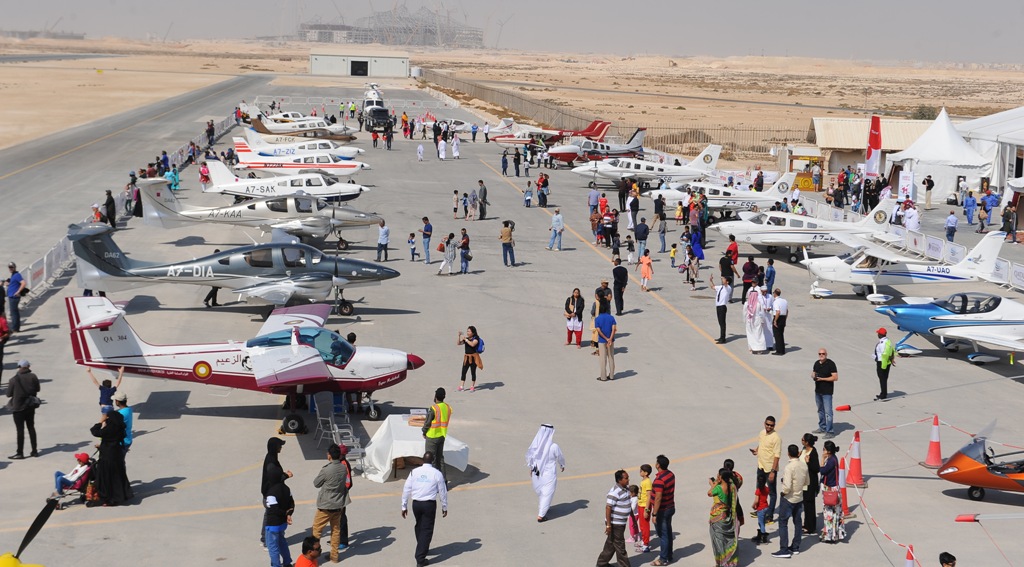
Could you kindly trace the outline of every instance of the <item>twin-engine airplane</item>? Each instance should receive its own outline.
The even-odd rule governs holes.
[[[245,198],[264,197],[283,197],[301,195],[323,199],[329,202],[347,201],[357,198],[365,191],[370,191],[368,187],[351,183],[343,183],[319,173],[301,173],[278,176],[239,178],[221,162],[211,160],[208,164],[212,184],[206,189],[206,193],[221,193]]]
[[[672,182],[691,182],[703,178],[715,170],[722,149],[720,145],[711,144],[700,153],[696,158],[686,165],[667,165],[635,158],[618,158],[601,161],[595,161],[573,168],[571,172],[590,179],[588,187],[594,187],[599,180],[609,180],[617,182],[623,179],[637,179],[641,181],[664,180]]]
[[[379,215],[366,213],[347,207],[331,206],[321,199],[299,196],[268,198],[258,198],[225,207],[184,207],[173,192],[168,189],[166,179],[141,179],[138,183],[144,208],[144,224],[167,228],[177,228],[199,222],[222,223],[265,230],[278,229],[295,236],[321,238],[340,230],[366,227],[377,224],[383,219]]]
[[[257,118],[253,117],[251,121],[252,127],[258,132],[265,135],[274,134],[309,137],[347,142],[355,139],[352,128],[338,124],[329,124],[324,119],[319,119],[280,123],[267,120],[263,117]]]
[[[244,137],[232,137],[235,153],[251,152],[264,157],[299,156],[304,156],[311,153],[324,151],[345,159],[353,159],[360,154],[365,153],[364,149],[341,145],[331,140],[304,140],[296,142],[276,143],[267,142],[258,132],[250,128],[244,128]]]
[[[280,243],[258,244],[225,250],[204,257],[172,263],[130,260],[111,238],[112,228],[107,224],[91,223],[83,226],[72,224],[67,231],[77,259],[77,274],[81,288],[111,292],[164,283],[223,287],[236,294],[242,294],[279,305],[302,301],[317,302],[328,300],[332,291],[338,292],[337,308],[340,315],[349,316],[355,311],[352,303],[340,297],[340,291],[349,287],[372,285],[400,276],[398,271],[370,262],[325,254],[310,246],[299,243]]]
[[[616,157],[634,157],[643,155],[643,144],[646,133],[646,128],[638,128],[625,144],[614,144],[588,139],[572,143],[553,146],[548,151],[549,155],[554,159],[565,163],[571,166],[577,161],[598,161]]]
[[[692,190],[696,193],[703,192],[707,197],[709,211],[728,212],[747,210],[768,209],[776,203],[787,199],[796,176],[796,172],[788,172],[777,180],[768,190],[761,192],[700,182],[694,182],[673,188],[651,190],[643,194],[655,199],[664,195],[667,205],[673,206],[678,202],[689,201],[687,190]]]
[[[322,391],[359,393],[369,395],[378,390],[396,385],[406,379],[409,372],[424,365],[423,358],[397,350],[352,345],[336,333],[323,328],[331,307],[323,304],[299,306],[274,310],[255,337],[244,342],[236,341],[200,344],[152,345],[142,340],[124,319],[125,312],[104,297],[70,297],[66,301],[73,354],[77,364],[93,368],[116,369],[123,366],[127,373],[148,377],[161,378],[277,394],[310,394]],[[293,412],[284,418],[282,429],[289,434],[305,430],[302,415]],[[371,400],[368,416],[372,419],[380,418],[380,412]]]
[[[523,147],[533,145],[549,145],[560,141],[565,138],[580,137],[598,141],[603,140],[611,124],[610,122],[595,120],[583,130],[578,131],[570,130],[547,130],[525,125],[516,124],[512,126],[514,133],[493,135],[493,130],[490,136],[490,141],[496,143],[499,147],[510,148]]]

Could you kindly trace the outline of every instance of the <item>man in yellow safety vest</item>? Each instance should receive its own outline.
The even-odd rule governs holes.
[[[446,395],[445,388],[439,387],[435,392],[434,403],[427,411],[426,421],[421,429],[426,440],[426,451],[434,454],[434,465],[442,474],[447,482],[444,454],[444,444],[452,411],[450,406],[444,402]]]

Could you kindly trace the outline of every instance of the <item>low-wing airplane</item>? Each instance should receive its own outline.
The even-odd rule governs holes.
[[[303,170],[317,170],[337,176],[349,176],[371,168],[368,164],[350,159],[342,158],[326,150],[318,150],[301,155],[269,156],[247,152],[237,152],[238,164],[236,169],[251,169],[272,172],[293,172]]]
[[[709,228],[723,235],[734,235],[738,242],[745,242],[755,246],[765,246],[769,253],[774,253],[779,246],[789,247],[789,262],[796,262],[799,258],[794,249],[798,247],[807,247],[840,242],[834,235],[841,233],[852,235],[869,235],[876,232],[883,232],[889,224],[891,213],[896,204],[896,199],[885,199],[859,222],[847,222],[824,220],[798,214],[773,211],[741,214],[751,216],[737,220],[713,223]]]
[[[628,178],[646,181],[663,179],[672,182],[691,182],[709,175],[716,167],[722,149],[721,145],[711,144],[702,151],[696,158],[686,165],[667,165],[635,158],[618,158],[601,161],[595,161],[572,168],[572,173],[591,179],[587,185],[594,188],[599,180],[617,181]]]
[[[251,125],[258,132],[262,134],[276,134],[327,139],[347,142],[355,139],[352,128],[341,124],[330,124],[322,119],[307,120],[296,122],[277,123],[261,118],[251,118]]]
[[[268,143],[258,132],[250,128],[244,128],[244,138],[238,137],[232,137],[235,153],[250,152],[266,157],[295,156],[303,156],[311,153],[326,151],[331,154],[346,159],[353,159],[360,154],[365,153],[364,149],[341,145],[331,140],[305,140],[289,143]]]
[[[352,183],[343,183],[319,173],[301,173],[263,178],[241,178],[237,176],[221,162],[212,160],[207,163],[212,184],[206,188],[206,193],[221,193],[245,198],[262,197],[284,197],[298,195],[304,195],[332,202],[348,201],[356,198],[370,188]]]
[[[599,161],[614,157],[629,158],[643,155],[643,143],[646,133],[646,128],[638,128],[625,144],[614,144],[595,140],[585,139],[571,143],[552,146],[548,151],[549,156],[558,161],[564,162],[571,166],[577,161]]]
[[[242,203],[221,207],[195,207],[182,205],[174,193],[167,188],[167,181],[162,179],[140,179],[138,185],[144,208],[144,224],[176,229],[197,222],[210,222],[257,228],[267,231],[274,229],[279,229],[293,236],[322,238],[333,232],[354,228],[361,228],[377,224],[383,219],[375,214],[369,214],[346,207],[331,206],[321,199],[298,196],[253,199]],[[344,250],[347,246],[342,239],[338,247]]]
[[[970,499],[978,501],[984,499],[986,489],[1014,492],[1024,492],[1024,459],[1020,458],[1024,451],[1013,451],[997,454],[988,441],[997,422],[993,421],[972,437],[970,442],[944,461],[937,470],[937,477],[947,481],[968,486],[967,494]],[[1012,461],[1005,458],[1016,456]]]
[[[122,367],[130,374],[278,394],[310,394],[322,391],[359,393],[369,395],[378,390],[396,385],[407,378],[408,372],[424,366],[423,358],[399,350],[352,345],[336,333],[323,328],[331,308],[325,303],[275,309],[254,338],[244,341],[197,344],[153,345],[142,340],[124,318],[125,312],[103,297],[67,297],[66,301],[73,354],[77,364],[93,368],[116,369]],[[285,418],[281,429],[293,434],[304,430],[304,419],[293,410]],[[380,411],[371,400],[368,416],[372,419],[380,418]]]
[[[664,196],[668,205],[673,205],[678,202],[688,200],[687,190],[692,189],[695,193],[700,192],[706,194],[708,206],[711,211],[728,212],[743,210],[749,210],[768,209],[776,203],[785,200],[789,194],[796,176],[796,172],[787,172],[776,181],[768,190],[759,192],[701,182],[693,182],[670,187],[666,189],[657,189],[642,193],[653,199]]]
[[[584,129],[579,131],[569,130],[548,130],[525,125],[515,124],[512,133],[495,135],[489,134],[490,141],[504,148],[524,147],[529,145],[554,144],[565,138],[580,137],[595,140],[603,140],[611,124],[610,122],[595,120]]]
[[[399,272],[375,263],[326,254],[308,245],[295,242],[258,244],[225,250],[204,257],[169,263],[129,259],[111,238],[112,227],[105,224],[92,223],[84,225],[71,224],[67,231],[76,256],[77,274],[81,288],[111,292],[164,283],[224,287],[234,293],[255,297],[276,305],[284,305],[294,302],[320,302],[329,299],[332,291],[336,293],[335,303],[340,314],[348,317],[355,311],[352,303],[343,299],[341,291],[349,287],[372,285],[400,276]]]
[[[800,260],[817,279],[854,285],[857,295],[865,295],[865,289],[869,287],[877,294],[877,285],[889,286],[907,284],[932,283],[959,283],[990,278],[995,268],[996,261],[1006,236],[1006,232],[993,232],[987,234],[959,263],[952,265],[935,262],[922,262],[918,259],[906,256],[859,236],[850,236],[838,233],[833,235],[839,241],[854,248],[853,252],[838,256]],[[819,282],[815,281],[813,285],[817,289]]]
[[[908,334],[895,345],[897,353],[907,356],[922,352],[905,343],[914,335],[939,337],[943,345],[952,350],[958,350],[958,346],[953,343],[958,340],[970,342],[975,351],[966,356],[970,362],[981,364],[998,360],[995,355],[978,351],[978,343],[992,345],[1018,351],[1024,349],[1024,305],[1013,300],[979,292],[954,293],[945,299],[924,298],[903,298],[908,304],[877,307],[875,311],[890,318],[902,330]]]

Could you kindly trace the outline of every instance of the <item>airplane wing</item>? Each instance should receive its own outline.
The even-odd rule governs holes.
[[[231,293],[244,294],[259,298],[278,305],[284,305],[296,295],[306,298],[311,298],[322,300],[327,298],[334,285],[333,277],[327,273],[321,274],[309,274],[291,278],[285,278],[265,281],[253,285],[232,289]]]
[[[264,323],[256,336],[261,336],[283,330],[291,330],[293,326],[306,327],[312,326],[323,327],[330,314],[332,306],[324,304],[313,304],[292,307],[275,309]]]
[[[862,250],[867,254],[881,260],[895,263],[902,262],[913,262],[918,261],[918,259],[899,254],[890,249],[875,243],[861,235],[850,234],[837,231],[831,235],[834,239],[847,246],[856,250]]]
[[[311,234],[326,235],[330,233],[331,229],[331,219],[327,217],[314,216],[301,219],[295,219],[285,220],[267,225],[270,229],[280,229],[286,231],[304,231]]]
[[[1013,335],[999,335],[995,334],[995,327],[989,326],[968,326],[949,330],[944,332],[943,336],[947,338],[953,338],[993,345],[1015,350],[1019,350],[1024,349],[1024,335],[1019,334]]]
[[[291,386],[310,383],[322,382],[331,378],[331,373],[320,354],[315,348],[304,345],[289,345],[276,347],[251,349],[250,355],[257,386],[264,388],[272,388],[276,386]]]

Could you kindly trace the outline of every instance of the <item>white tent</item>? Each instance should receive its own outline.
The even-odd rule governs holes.
[[[990,177],[991,185],[1000,188],[1010,184],[1011,179],[1024,173],[1018,163],[1018,148],[1024,148],[1024,106],[958,124],[956,128],[980,154],[993,160],[993,165]]]
[[[920,187],[925,177],[930,174],[935,185],[932,194],[932,203],[943,203],[948,195],[957,192],[957,177],[963,175],[967,177],[969,185],[976,186],[982,176],[990,174],[992,160],[982,156],[964,140],[952,123],[946,111],[942,109],[932,125],[906,150],[887,156],[887,171],[894,165],[901,165],[904,171],[913,171],[915,183]],[[922,190],[918,192],[919,198],[923,196]]]

